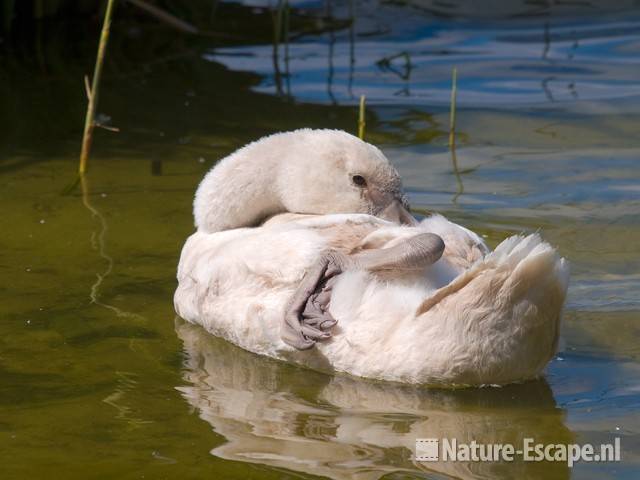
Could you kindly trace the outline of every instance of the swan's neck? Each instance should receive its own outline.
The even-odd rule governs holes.
[[[245,162],[246,158],[233,155],[226,158],[211,171],[205,177],[198,188],[194,203],[194,211],[195,223],[198,230],[209,233],[243,227],[254,226],[269,216],[286,211],[278,195],[276,182],[277,166],[265,159],[258,159],[254,162]]]

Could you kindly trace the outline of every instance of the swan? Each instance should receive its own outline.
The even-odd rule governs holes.
[[[197,190],[194,202],[195,232],[187,239],[180,256],[174,305],[179,316],[251,352],[313,368],[380,380],[448,387],[460,386],[501,385],[538,377],[555,352],[569,274],[568,262],[537,234],[511,236],[491,251],[477,234],[436,214],[418,222],[411,216],[398,173],[378,148],[342,131],[303,129],[269,136],[254,142],[221,160],[204,178]]]

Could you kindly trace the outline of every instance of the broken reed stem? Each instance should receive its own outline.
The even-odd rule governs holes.
[[[160,8],[145,1],[141,0],[128,0],[129,3],[144,11],[160,21],[182,32],[190,34],[198,34],[199,32],[198,28]]]
[[[96,60],[91,88],[88,94],[89,97],[85,122],[78,174],[83,176],[86,171],[88,158],[92,142],[93,132],[95,125],[95,116],[98,100],[101,73],[110,31],[111,17],[115,0],[108,0],[103,23],[99,45]]]
[[[450,149],[454,148],[455,144],[455,134],[456,112],[456,106],[457,84],[457,69],[458,68],[454,67],[452,73],[452,84],[451,97],[450,116],[449,139],[449,147]]]
[[[359,108],[358,131],[358,135],[361,140],[364,140],[365,128],[366,123],[365,122],[365,102],[366,98],[364,94],[360,96]]]

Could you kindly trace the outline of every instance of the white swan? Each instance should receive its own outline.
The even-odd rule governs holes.
[[[568,283],[568,264],[537,235],[510,237],[491,252],[477,235],[437,214],[417,224],[407,212],[399,176],[379,150],[343,132],[303,130],[263,138],[224,159],[205,177],[197,192],[194,209],[198,231],[187,240],[180,259],[175,305],[178,315],[250,351],[320,369],[385,380],[440,385],[504,384],[538,376],[556,349],[561,311]],[[261,226],[249,228],[270,216]]]

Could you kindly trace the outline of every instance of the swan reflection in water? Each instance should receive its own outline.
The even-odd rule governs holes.
[[[460,478],[570,478],[569,468],[562,462],[525,462],[516,456],[513,462],[415,462],[413,458],[416,438],[456,438],[459,443],[467,442],[512,444],[519,448],[527,436],[541,443],[570,443],[574,437],[564,423],[564,411],[557,407],[549,385],[543,380],[500,388],[452,390],[431,390],[421,387],[367,381],[351,377],[318,373],[252,354],[211,335],[201,328],[177,319],[176,330],[184,345],[185,357],[184,378],[188,385],[177,387],[184,397],[226,442],[210,451],[213,455],[226,459],[260,464],[337,479],[375,479],[392,472],[412,473],[419,478],[429,472]]]

